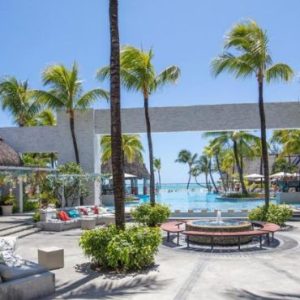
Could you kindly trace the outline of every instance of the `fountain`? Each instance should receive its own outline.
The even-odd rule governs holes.
[[[216,222],[217,224],[221,224],[224,223],[222,220],[221,210],[218,210],[217,213],[216,218]]]
[[[251,223],[247,221],[234,219],[222,219],[222,214],[220,210],[218,210],[214,219],[204,220],[196,220],[190,221],[186,223],[186,231],[222,232],[234,232],[247,231],[252,230]],[[237,245],[238,241],[236,237],[229,238],[229,237],[225,238],[221,237],[215,237],[214,241],[215,245]],[[203,244],[211,244],[211,241],[209,237],[190,237],[190,240],[196,243]],[[248,243],[253,239],[250,237],[241,237],[241,243]]]

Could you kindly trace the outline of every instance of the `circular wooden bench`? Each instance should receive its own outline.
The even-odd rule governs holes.
[[[217,237],[224,237],[222,238],[231,237],[236,237],[238,240],[238,248],[240,251],[241,242],[240,244],[240,239],[241,237],[250,236],[258,236],[260,241],[260,248],[262,248],[262,239],[263,235],[268,235],[268,231],[258,230],[252,230],[250,231],[230,232],[211,232],[191,231],[183,231],[182,234],[184,234],[187,238],[187,247],[189,248],[190,241],[189,238],[190,236],[209,237],[211,238],[211,250],[213,250],[214,244],[214,238]]]
[[[186,223],[184,222],[173,221],[171,222],[163,223],[160,227],[163,231],[167,232],[167,240],[169,243],[170,237],[170,233],[176,233],[177,235],[177,245],[179,245],[179,234],[185,230],[185,229],[179,227],[184,224]]]
[[[280,230],[280,226],[276,224],[267,222],[257,221],[251,221],[253,227],[257,227],[262,231],[267,231],[269,233],[267,237],[268,238],[268,242],[270,242],[269,236],[270,232],[272,236],[272,241],[274,240],[274,236],[275,232],[279,231]]]

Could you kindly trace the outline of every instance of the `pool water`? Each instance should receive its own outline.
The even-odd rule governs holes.
[[[192,225],[202,227],[227,227],[245,225],[245,224],[249,224],[251,223],[239,220],[230,220],[226,219],[226,220],[219,222],[218,222],[214,220],[206,221],[194,221],[193,220]]]
[[[248,209],[248,210],[264,204],[264,200],[262,199],[249,200],[245,199],[231,200],[226,200],[218,199],[219,195],[211,193],[207,193],[205,190],[197,189],[199,190],[193,189],[195,190],[162,190],[156,195],[156,199],[157,203],[162,203],[168,205],[172,211],[177,210],[186,211],[191,210],[198,211],[206,209],[210,211],[218,210],[225,211],[232,209],[237,210]],[[146,203],[149,201],[149,197],[144,197],[140,198],[140,203]],[[270,201],[275,204],[279,202],[278,199],[274,199]]]

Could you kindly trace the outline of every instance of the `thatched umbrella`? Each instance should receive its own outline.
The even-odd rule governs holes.
[[[23,164],[19,155],[12,147],[5,143],[3,139],[0,136],[0,166],[20,166]]]

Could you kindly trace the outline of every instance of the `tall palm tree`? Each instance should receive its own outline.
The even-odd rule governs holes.
[[[264,107],[264,83],[276,80],[290,81],[293,76],[293,70],[286,64],[281,63],[273,64],[269,49],[269,40],[266,31],[259,27],[256,22],[251,20],[245,22],[239,23],[234,26],[226,37],[224,48],[225,52],[212,61],[212,70],[215,76],[219,75],[222,71],[227,71],[233,74],[238,78],[243,78],[255,75],[258,85],[258,99],[260,120],[262,153],[265,181],[265,203],[268,208],[270,195],[269,186],[269,173],[268,150],[266,135],[266,121]],[[233,50],[233,52],[228,51]]]
[[[151,132],[151,125],[149,111],[149,97],[159,88],[167,84],[176,82],[180,75],[180,69],[176,66],[172,66],[168,67],[159,73],[157,75],[152,61],[154,54],[152,50],[146,51],[130,46],[125,46],[121,52],[121,76],[122,82],[125,88],[139,92],[143,95],[147,135],[149,154],[150,178],[150,201],[153,206],[155,203],[155,181],[154,176],[153,153],[153,146]],[[98,71],[98,78],[102,80],[110,75],[109,71],[109,67],[105,67]]]
[[[189,189],[189,187],[191,179],[192,174],[191,173],[192,168],[195,163],[196,163],[197,159],[197,154],[193,154],[189,151],[184,149],[179,152],[178,157],[175,161],[176,162],[184,164],[187,164],[189,169],[188,172],[189,175],[187,185],[187,189]]]
[[[41,110],[41,106],[37,100],[33,96],[32,92],[29,88],[28,81],[19,81],[14,77],[6,77],[0,81],[0,97],[1,101],[2,109],[9,111],[13,117],[16,124],[21,127],[26,126],[29,121]]]
[[[159,158],[154,158],[154,167],[158,174],[159,183],[159,187],[161,187],[161,172],[160,174],[161,168],[161,159]]]
[[[76,162],[78,165],[80,162],[79,154],[75,130],[75,110],[80,110],[88,108],[95,100],[103,98],[108,99],[108,93],[102,89],[93,89],[84,94],[82,91],[83,88],[82,83],[79,79],[78,70],[78,66],[75,62],[70,69],[60,64],[50,66],[43,71],[42,78],[44,85],[50,87],[50,91],[36,90],[33,92],[37,100],[47,105],[52,109],[65,109],[69,116],[69,122],[75,156]]]
[[[118,14],[118,0],[109,0],[109,9],[110,31],[110,65],[109,69],[110,79],[110,102],[111,124],[111,135],[112,157],[112,166],[113,180],[114,198],[115,210],[116,226],[121,229],[125,229],[125,206],[124,202],[125,197],[124,182],[124,166],[122,146],[122,137],[121,114],[120,76],[120,46],[119,37]]]
[[[246,196],[248,193],[245,184],[244,180],[243,167],[243,157],[247,154],[254,150],[253,146],[260,142],[259,138],[254,135],[244,131],[231,131],[227,132],[213,132],[205,133],[205,137],[213,137],[213,139],[210,143],[213,154],[216,146],[225,148],[232,147],[234,155],[235,161],[236,166],[238,171],[240,183],[241,183],[242,193]]]
[[[131,163],[135,161],[143,162],[143,154],[142,152],[144,151],[139,135],[127,135],[123,134],[122,137],[122,148],[125,161]],[[105,135],[101,138],[100,145],[101,143],[102,154],[101,158],[102,162],[106,162],[110,161],[112,156],[111,137],[110,135]]]

